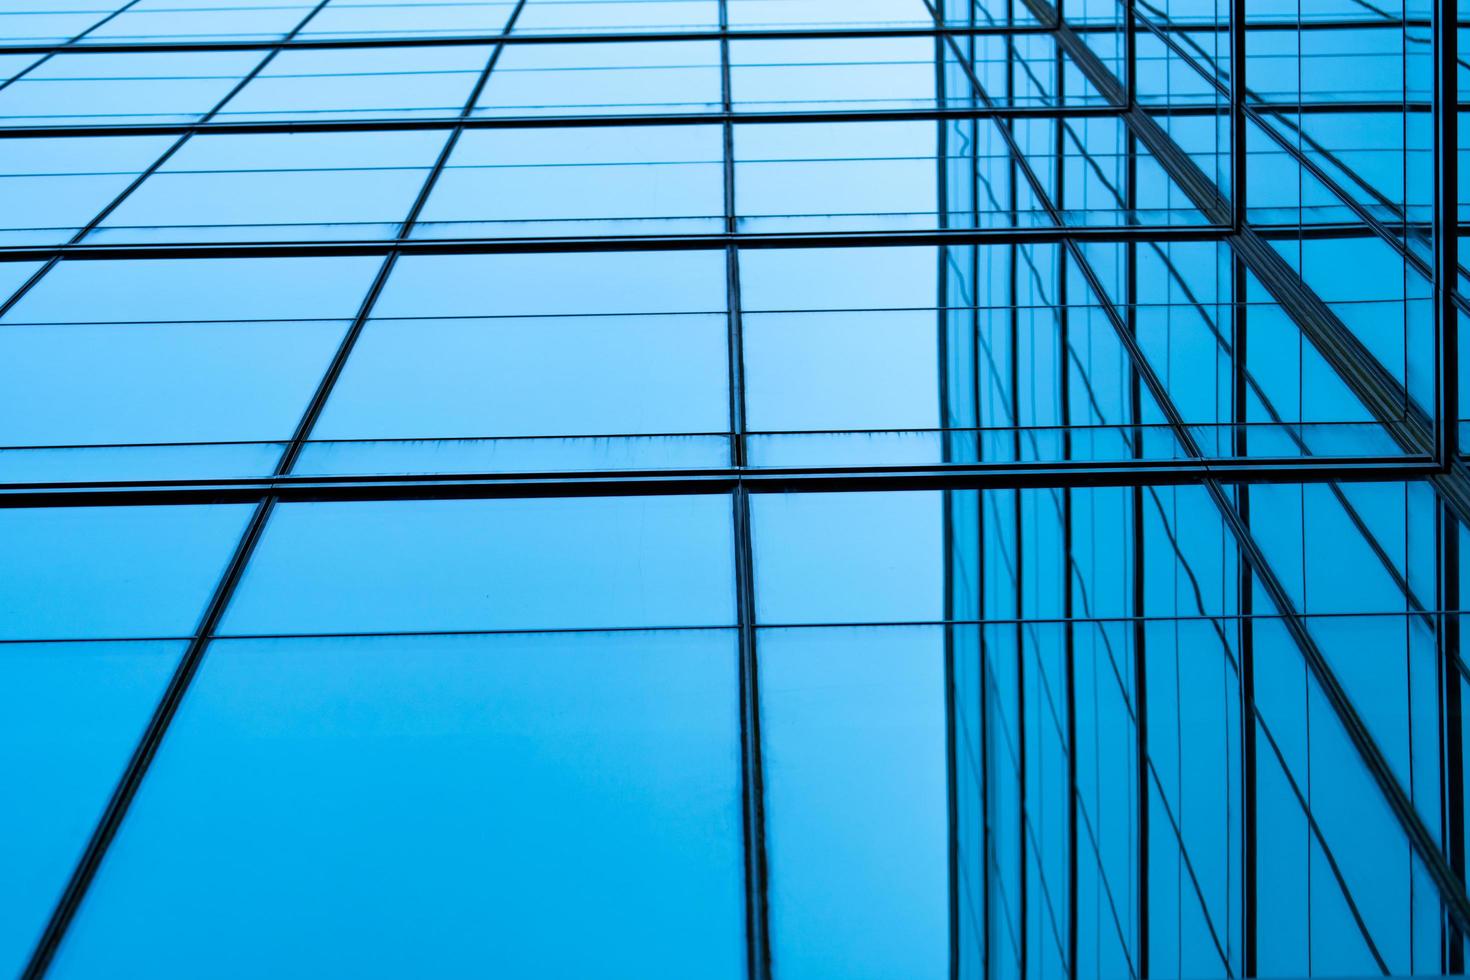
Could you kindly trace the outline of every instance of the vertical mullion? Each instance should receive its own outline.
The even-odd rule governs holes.
[[[727,284],[727,360],[729,395],[729,450],[732,467],[744,467],[747,463],[748,451],[746,433],[743,361],[743,318],[741,304],[738,250],[732,240],[726,248]],[[737,228],[733,123],[733,94],[730,43],[725,34],[728,28],[728,9],[726,0],[719,0],[721,116],[723,231],[728,236],[735,236]]]
[[[960,980],[960,908],[958,766],[959,756],[955,672],[955,586],[954,564],[956,547],[954,513],[958,498],[953,491],[942,494],[944,659],[946,749],[947,889],[949,968],[950,980]],[[936,345],[938,353],[938,423],[942,462],[953,462],[951,428],[955,413],[951,411],[950,367],[948,278],[950,256],[948,246],[942,245],[936,249]],[[939,229],[949,228],[948,123],[942,118],[936,120],[936,222]],[[944,39],[936,34],[934,41],[934,79],[936,108],[947,108]]]
[[[1458,277],[1458,125],[1457,0],[1435,0],[1433,25],[1434,225],[1434,260],[1433,264],[1437,349],[1435,433],[1437,459],[1442,467],[1449,468],[1458,458],[1459,395],[1458,390],[1458,313],[1454,300]]]
[[[1247,977],[1256,976],[1258,939],[1257,902],[1257,851],[1256,726],[1254,688],[1254,578],[1249,564],[1242,559],[1237,548],[1237,629],[1242,739],[1242,974]],[[1249,337],[1245,262],[1231,250],[1229,257],[1231,272],[1231,300],[1232,454],[1242,459],[1248,455],[1248,395],[1250,379],[1247,360]],[[1236,504],[1243,526],[1250,527],[1250,487],[1242,482],[1236,489]]]
[[[760,711],[753,568],[753,548],[748,490],[741,484],[736,487],[732,496],[734,522],[739,653],[738,667],[741,743],[747,973],[750,980],[770,980],[771,966]],[[743,351],[743,324],[738,250],[732,240],[725,248],[727,279],[727,383],[729,387],[731,464],[740,468],[747,464]],[[719,0],[723,209],[725,234],[733,237],[737,228],[735,196],[732,83],[727,0]]]
[[[1440,676],[1443,715],[1441,760],[1444,825],[1444,848],[1452,870],[1463,882],[1466,871],[1462,686],[1464,682],[1460,668],[1461,629],[1459,615],[1461,600],[1460,562],[1460,525],[1448,507],[1436,500],[1436,509],[1440,516],[1441,554],[1441,594],[1439,604]],[[1451,921],[1444,923],[1444,967],[1448,973],[1459,974],[1465,971],[1465,936]]]
[[[1076,731],[1076,637],[1073,619],[1075,613],[1072,574],[1074,551],[1073,528],[1074,490],[1062,488],[1063,550],[1062,575],[1067,754],[1068,873],[1067,916],[1067,974],[1074,980],[1078,974],[1078,893],[1079,845],[1078,830],[1079,802]],[[1059,420],[1062,427],[1063,460],[1071,461],[1072,456],[1070,369],[1070,328],[1067,248],[1057,248],[1055,260],[1058,337],[1058,365]],[[1065,207],[1065,118],[1058,114],[1054,124],[1054,143],[1057,205]],[[1065,72],[1062,50],[1057,46],[1055,53],[1055,101],[1059,107],[1065,103]]]
[[[1136,485],[1133,489],[1132,542],[1134,557],[1131,582],[1134,650],[1135,722],[1138,825],[1138,904],[1137,963],[1139,980],[1148,980],[1150,964],[1150,793],[1147,775],[1149,762],[1145,603],[1146,585],[1145,575],[1144,490]],[[1129,241],[1124,248],[1126,282],[1124,316],[1126,333],[1136,346],[1138,290],[1136,242]],[[1142,391],[1141,364],[1133,362],[1129,371],[1130,414],[1134,429],[1133,457],[1139,461],[1145,458],[1145,430],[1142,417]],[[1137,142],[1130,129],[1125,135],[1125,210],[1132,214],[1137,200]]]
[[[747,972],[751,980],[770,980],[770,951],[768,933],[767,869],[761,749],[758,672],[756,649],[752,535],[750,518],[749,491],[739,484],[732,493],[736,570],[736,591],[739,650],[738,667],[741,740],[746,935],[747,947]]]
[[[1257,724],[1254,691],[1254,578],[1251,568],[1237,550],[1239,677],[1241,693],[1242,769],[1242,975],[1249,978],[1257,975],[1259,924],[1258,917],[1258,876],[1257,853],[1258,818],[1257,787]],[[1250,488],[1246,483],[1237,487],[1237,505],[1243,524],[1250,526]]]
[[[1230,85],[1229,96],[1231,162],[1231,222],[1233,230],[1238,233],[1245,228],[1247,211],[1247,146],[1248,140],[1245,109],[1247,45],[1246,0],[1230,0],[1229,45]],[[1131,11],[1134,0],[1127,0]]]

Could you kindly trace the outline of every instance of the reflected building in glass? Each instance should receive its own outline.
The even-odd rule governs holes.
[[[1470,84],[1451,6],[1315,0],[659,0],[17,0],[0,14],[0,809],[0,976],[102,977],[1294,978],[1461,974],[1467,957],[1465,664],[1460,623],[1470,510],[1458,347],[1470,301],[1458,252],[1460,84]]]

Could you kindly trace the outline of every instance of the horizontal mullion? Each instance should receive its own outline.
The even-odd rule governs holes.
[[[738,123],[806,123],[884,121],[923,121],[1024,118],[1118,117],[1125,111],[1120,105],[1088,104],[1072,106],[1006,106],[932,109],[694,112],[686,113],[630,113],[626,114],[440,117],[436,118],[290,119],[235,122],[213,120],[199,123],[182,123],[55,126],[0,126],[0,138],[35,138],[205,134],[320,133],[468,129],[604,127],[721,124],[726,121]],[[1213,114],[1220,111],[1204,105],[1201,109]]]
[[[63,259],[119,259],[337,256],[402,254],[494,254],[505,253],[700,250],[724,248],[732,245],[743,248],[810,248],[903,245],[1034,244],[1079,240],[1098,241],[1183,241],[1220,240],[1231,232],[1226,225],[1152,226],[1148,225],[1063,227],[1054,226],[897,232],[779,233],[749,233],[666,236],[562,237],[446,239],[424,238],[313,242],[253,242],[153,244],[81,244],[46,247],[20,246],[0,247],[0,262]]]
[[[297,38],[290,40],[209,40],[133,42],[95,42],[24,45],[0,45],[0,54],[146,53],[316,49],[463,46],[502,44],[636,43],[641,42],[712,41],[930,37],[946,35],[1031,35],[1052,33],[1053,27],[1040,24],[998,24],[990,26],[829,28],[713,29],[681,31],[555,33],[465,34],[439,37],[415,36]]]
[[[0,45],[0,54],[147,53],[352,48],[467,46],[496,44],[629,43],[638,42],[910,37],[1035,35],[1052,33],[1052,24],[1011,24],[881,27],[786,28],[632,32],[618,31],[571,33],[482,33],[441,36],[400,36],[230,40],[176,40],[97,42],[78,40],[55,43]],[[1428,18],[1326,18],[1299,22],[1284,20],[1264,20],[1246,23],[1250,32],[1298,32],[1401,28],[1432,29]],[[1230,25],[1223,19],[1203,22],[1167,21],[1159,24],[1164,31],[1227,33]],[[1074,33],[1118,33],[1118,22],[1075,22],[1068,25]],[[1460,27],[1470,27],[1470,20],[1463,20]]]
[[[1181,485],[1205,481],[1279,483],[1414,480],[1436,476],[1441,471],[1431,459],[1406,457],[1226,459],[1200,459],[1110,462],[983,463],[940,466],[734,468],[656,471],[460,474],[441,476],[285,477],[234,480],[0,485],[0,507],[75,506],[253,502],[271,495],[281,500],[361,500],[623,496],[729,492],[739,485],[754,493],[904,490],[943,490]]]

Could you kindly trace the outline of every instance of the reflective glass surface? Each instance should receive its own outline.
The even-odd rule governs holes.
[[[1459,254],[1470,212],[1470,27],[1470,5],[1195,0],[20,0],[0,10],[0,894],[0,975],[73,978],[382,977],[1111,980],[1465,975],[1470,921],[1464,584],[1470,574],[1469,268]]]

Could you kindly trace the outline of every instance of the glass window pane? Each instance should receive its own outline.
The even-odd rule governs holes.
[[[270,474],[300,420],[382,260],[373,258],[229,259],[63,262],[56,266],[0,320],[0,477],[16,482],[94,479],[157,479]]]
[[[391,313],[368,321],[297,466],[296,472],[468,472],[663,467],[716,467],[728,464],[727,315],[716,310],[725,302],[725,256],[719,251],[658,253],[601,253],[406,259],[397,264],[375,309]],[[409,310],[452,311],[451,317],[409,316]],[[455,282],[494,284],[462,295]]]
[[[0,967],[9,975],[19,975],[155,708],[185,645],[180,642],[0,644],[0,776],[25,802],[0,808],[0,913]]]
[[[475,110],[476,115],[515,116],[622,114],[648,112],[718,112],[721,105],[720,52],[717,44],[710,42],[680,43],[621,43],[515,44],[505,46]]]
[[[51,975],[374,976],[744,976],[740,761],[735,637],[731,631],[685,633],[230,641],[214,643],[57,957]]]
[[[713,126],[672,126],[553,129],[516,129],[469,131],[459,140],[414,229],[415,237],[489,237],[704,233],[723,231],[723,156],[721,130]]]
[[[83,54],[54,56],[0,91],[0,120],[10,126],[117,125],[195,121],[215,106],[264,56],[257,52]]]
[[[949,823],[944,659],[945,639],[941,629],[762,630],[758,639],[772,959],[781,977],[949,977]]]
[[[121,193],[175,141],[172,137],[135,137],[19,138],[0,140],[0,235],[0,245],[62,244],[70,240]]]
[[[757,620],[764,624],[932,622],[944,617],[942,497],[936,492],[853,493],[756,494],[751,499]]]
[[[332,0],[305,25],[299,35],[304,38],[364,38],[406,36],[452,36],[493,35],[502,32],[516,4],[510,0],[470,0]]]
[[[249,505],[190,505],[186,506],[2,508],[0,514],[0,640],[29,640],[192,636],[253,510]]]
[[[458,117],[489,57],[489,46],[459,46],[283,51],[215,115],[215,120],[241,122],[280,119],[306,120],[383,118]]]
[[[718,27],[720,20],[717,0],[567,0],[528,0],[515,24],[515,33],[585,33],[713,30]]]
[[[728,497],[710,495],[683,497],[543,499],[284,504],[277,507],[221,625],[224,634],[332,633],[727,625],[734,621],[733,543]]]
[[[445,132],[421,132],[240,135],[206,135],[193,138],[120,204],[90,237],[102,242],[394,239],[438,155],[446,136]]]

